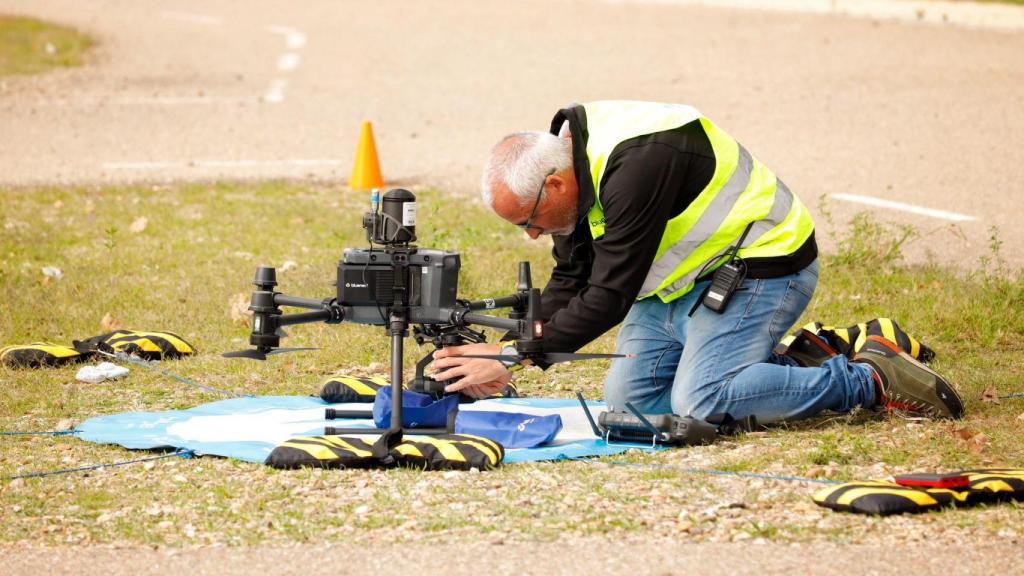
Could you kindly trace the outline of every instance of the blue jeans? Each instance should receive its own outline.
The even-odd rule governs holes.
[[[627,401],[645,413],[673,413],[702,419],[725,412],[737,418],[755,415],[761,423],[810,417],[826,409],[844,413],[856,406],[871,407],[875,395],[872,371],[867,366],[851,363],[841,354],[817,368],[798,367],[789,359],[771,353],[774,347],[798,319],[812,297],[818,278],[817,260],[796,274],[770,279],[745,279],[721,315],[702,305],[690,317],[689,313],[709,282],[699,282],[690,293],[666,305],[655,297],[635,302],[619,330],[616,352],[637,355],[633,358],[614,360],[605,382],[605,400],[611,409],[623,410]]]

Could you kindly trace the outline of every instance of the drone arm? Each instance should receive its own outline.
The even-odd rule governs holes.
[[[280,327],[308,323],[321,322],[328,322],[337,318],[339,322],[342,315],[342,311],[339,307],[337,310],[327,309],[312,312],[282,315],[278,319],[277,323]]]
[[[506,308],[514,308],[524,306],[526,302],[522,295],[517,294],[512,296],[469,302],[467,305],[468,309],[473,311]]]
[[[460,324],[469,325],[477,325],[519,332],[523,327],[522,321],[492,316],[484,314],[466,313],[460,316],[461,320]]]
[[[324,301],[292,296],[274,292],[274,304],[278,306],[287,306],[317,310],[323,309],[330,303]]]

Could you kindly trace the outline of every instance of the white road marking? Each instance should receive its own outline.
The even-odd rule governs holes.
[[[111,104],[129,106],[134,105],[145,106],[230,104],[257,104],[263,101],[262,97],[197,96],[160,96],[126,97],[94,95],[90,95],[75,100],[63,99],[46,99],[33,102],[32,106],[45,106],[69,108],[93,108]]]
[[[284,99],[284,93],[287,87],[288,81],[285,79],[279,78],[273,80],[270,87],[263,97],[264,101],[271,103],[281,103]]]
[[[255,103],[261,100],[257,97],[218,97],[196,96],[154,96],[152,97],[141,97],[135,98],[131,97],[119,98],[115,100],[115,104],[130,105],[183,105],[237,103]]]
[[[940,210],[916,206],[908,204],[865,196],[837,193],[830,196],[840,200],[911,213],[935,218],[949,220],[956,222],[974,221],[976,218],[972,216]]]
[[[185,165],[186,164],[171,162],[123,162],[119,163],[105,163],[102,165],[103,169],[114,170],[158,169],[173,168]]]
[[[220,25],[222,21],[221,18],[202,14],[172,11],[162,11],[160,14],[162,18],[203,25],[212,25],[210,26]]]
[[[924,22],[937,25],[954,25],[975,28],[1015,31],[1024,30],[1024,11],[1018,6],[1006,4],[953,1],[949,0],[903,0],[899,1],[885,0],[603,0],[611,4],[635,3],[681,5],[699,5],[720,8],[747,9],[820,14],[837,14],[860,18],[881,19],[908,22]]]
[[[304,167],[327,166],[341,166],[343,161],[336,159],[300,159],[266,160],[240,159],[242,160],[204,160],[182,161],[122,162],[110,162],[101,164],[104,170],[155,170],[173,168],[246,168],[275,167]]]
[[[303,47],[306,43],[306,37],[302,32],[289,27],[279,26],[269,26],[268,30],[273,33],[285,36],[286,45],[290,49],[298,49]]]
[[[278,61],[278,69],[284,71],[289,71],[294,69],[298,66],[300,59],[299,53],[289,52],[281,56]]]
[[[271,33],[284,36],[287,48],[293,51],[282,54],[278,61],[278,69],[285,72],[293,70],[298,66],[300,59],[299,53],[293,52],[306,45],[306,36],[298,30],[288,27],[275,25],[266,27]],[[288,80],[280,78],[272,80],[270,87],[263,97],[264,101],[270,103],[279,103],[284,101]]]

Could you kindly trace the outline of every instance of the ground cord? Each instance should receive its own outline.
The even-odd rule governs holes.
[[[20,436],[43,435],[57,436],[72,435],[80,432],[77,430],[64,430],[62,431],[27,431],[23,432],[19,431],[4,431],[0,432],[0,436]]]
[[[149,362],[139,358],[120,352],[112,354],[101,350],[96,350],[99,354],[146,368],[181,382],[195,387],[230,397],[254,397],[250,394],[238,394],[204,385],[195,382],[186,378],[156,367]]]
[[[606,464],[627,467],[678,471],[683,473],[722,476],[731,476],[750,479],[757,479],[825,484],[841,484],[845,482],[834,480],[816,479],[793,476],[772,475],[755,473],[741,472],[702,468],[675,466],[676,465],[634,463],[619,461],[604,462],[587,458],[582,460],[592,464]]]
[[[13,476],[8,476],[0,478],[5,481],[10,481],[20,479],[40,478],[45,477],[72,473],[89,471],[122,466],[137,463],[152,461],[175,457],[180,457],[184,459],[190,459],[194,454],[193,450],[183,449],[179,449],[174,452],[157,456],[105,464],[101,464],[68,469],[63,469],[51,471],[37,472]]]

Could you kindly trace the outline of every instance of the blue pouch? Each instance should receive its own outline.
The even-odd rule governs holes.
[[[556,414],[543,416],[523,413],[489,411],[463,410],[458,413],[455,422],[455,433],[481,436],[495,441],[507,448],[531,448],[552,441],[562,428],[562,421],[560,416]]]
[[[403,427],[410,428],[443,428],[447,425],[449,413],[458,407],[458,395],[447,396],[436,402],[428,395],[405,390],[402,396],[402,405]],[[385,429],[390,427],[392,408],[391,387],[382,387],[377,392],[372,411],[376,427]]]

